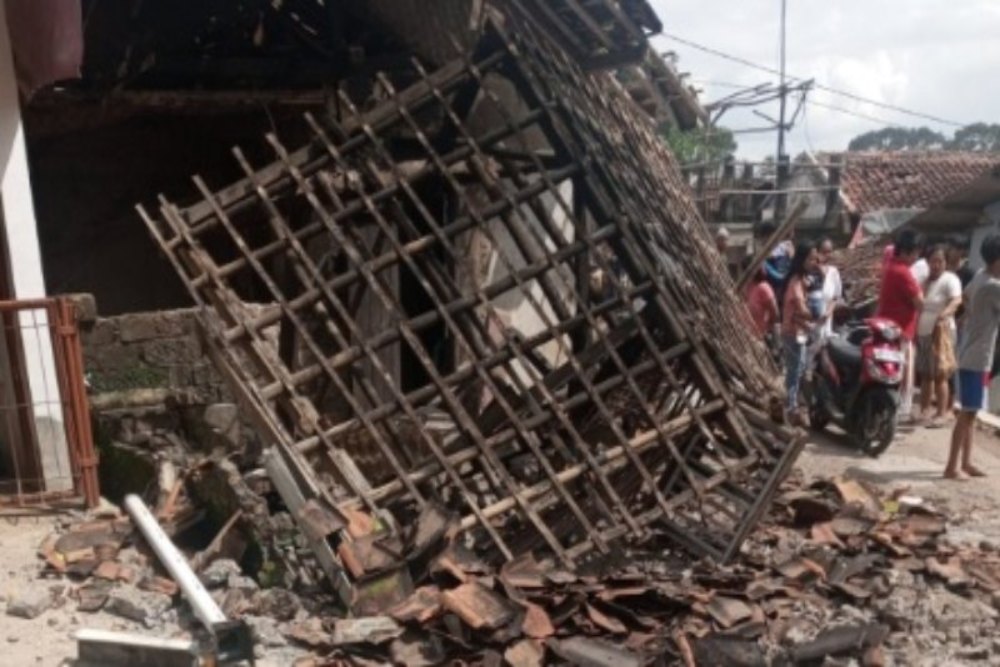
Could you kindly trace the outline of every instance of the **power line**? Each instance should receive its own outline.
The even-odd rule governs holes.
[[[806,104],[810,106],[822,107],[823,108],[877,123],[887,126],[900,126],[897,122],[865,114],[862,112],[835,105],[817,101],[814,99],[807,99]],[[693,79],[691,83],[734,89],[752,89],[752,87],[745,84],[704,79]]]
[[[886,126],[893,127],[899,127],[898,123],[869,115],[842,107],[815,101],[816,100],[807,100],[808,105],[819,107],[834,111],[866,120]]]
[[[820,84],[815,84],[816,89],[857,101],[918,118],[956,127],[964,127],[966,123],[951,120],[875,100]],[[668,32],[662,32],[661,35],[666,38],[706,53],[761,71],[774,75],[781,75],[780,71],[770,67],[753,62],[744,58],[720,51]],[[804,81],[802,77],[788,75],[789,80]]]

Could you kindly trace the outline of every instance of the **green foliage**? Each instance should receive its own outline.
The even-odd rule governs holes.
[[[934,150],[944,148],[948,141],[945,136],[926,127],[912,128],[891,127],[865,133],[853,139],[848,146],[848,150],[853,151],[882,150],[890,151],[905,150]]]
[[[1000,124],[975,123],[962,128],[956,131],[950,147],[955,150],[982,152],[1000,152]]]
[[[725,128],[712,128],[683,131],[671,125],[660,128],[661,135],[668,144],[676,157],[681,164],[718,160],[735,153],[738,146],[731,131]]]
[[[891,127],[865,133],[856,137],[849,143],[848,150],[853,151],[880,150],[952,150],[978,152],[1000,152],[1000,124],[990,124],[979,122],[958,129],[950,139],[944,135],[925,127],[917,128]]]

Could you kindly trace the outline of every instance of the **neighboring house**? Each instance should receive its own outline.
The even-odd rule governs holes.
[[[986,169],[980,171],[980,175],[922,212],[909,221],[907,226],[915,229],[928,237],[943,236],[961,236],[969,240],[970,262],[976,269],[982,266],[979,248],[986,235],[1000,230],[1000,156],[990,155]]]
[[[793,169],[790,189],[801,190],[815,188],[818,192],[802,194],[810,199],[810,208],[800,228],[822,234],[850,234],[854,245],[866,237],[888,234],[967,187],[1000,162],[997,156],[981,153],[938,151],[898,151],[900,152],[823,153],[798,162]]]

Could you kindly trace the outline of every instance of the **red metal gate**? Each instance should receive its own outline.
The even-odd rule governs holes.
[[[80,502],[92,507],[99,501],[99,491],[96,471],[97,459],[94,447],[84,377],[82,352],[73,303],[64,298],[49,298],[37,300],[0,301],[0,325],[2,332],[0,343],[0,509],[50,506]]]

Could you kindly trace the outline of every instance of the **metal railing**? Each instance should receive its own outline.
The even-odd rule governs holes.
[[[64,297],[0,302],[0,460],[0,509],[46,507],[79,503],[94,506],[98,503],[97,459],[94,447],[85,384],[82,352],[73,303]]]

